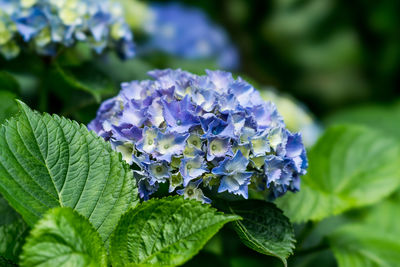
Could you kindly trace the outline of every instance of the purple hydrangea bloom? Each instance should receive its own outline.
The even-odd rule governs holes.
[[[201,189],[213,187],[218,193],[226,192],[248,198],[248,186],[261,190],[268,189],[275,198],[287,192],[299,190],[299,177],[307,172],[307,158],[300,134],[288,131],[274,104],[262,100],[258,92],[248,83],[240,78],[234,79],[230,73],[219,71],[207,71],[206,75],[198,76],[184,71],[167,69],[153,71],[148,74],[155,80],[135,81],[122,84],[122,89],[119,95],[104,102],[98,111],[96,118],[89,124],[89,128],[110,142],[115,149],[123,154],[123,159],[139,168],[135,174],[139,187],[140,196],[146,199],[157,190],[160,183],[169,183],[169,192],[175,191],[187,197],[209,202]]]
[[[211,21],[204,12],[198,9],[181,5],[177,3],[172,3],[162,4],[158,3],[150,6],[151,15],[149,21],[145,22],[144,29],[149,38],[144,50],[149,52],[156,50],[187,59],[216,59],[218,66],[224,69],[237,69],[239,62],[239,57],[237,49],[230,41],[226,32]]]
[[[107,0],[56,1],[48,0],[31,0],[27,1],[7,0],[0,0],[0,53],[7,58],[12,58],[18,55],[20,50],[19,45],[19,39],[35,48],[36,52],[41,55],[52,56],[56,54],[58,46],[71,46],[78,42],[84,42],[90,45],[93,50],[100,54],[107,47],[115,48],[122,58],[130,58],[134,56],[134,52],[133,35],[123,18],[123,11],[122,6],[114,2]]]
[[[211,203],[211,199],[207,198],[199,187],[202,182],[201,178],[199,181],[189,183],[184,189],[177,190],[177,192],[179,195],[183,195],[185,198],[194,199],[204,203]]]
[[[220,165],[212,169],[212,173],[217,175],[222,176],[220,185],[217,192],[229,191],[228,192],[236,194],[241,195],[245,198],[248,198],[248,184],[250,183],[250,179],[254,172],[246,171],[249,161],[246,157],[244,157],[241,151],[238,150],[233,158],[226,157],[220,164]]]

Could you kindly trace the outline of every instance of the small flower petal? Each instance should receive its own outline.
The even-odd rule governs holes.
[[[199,177],[203,174],[207,172],[208,172],[208,170],[204,161],[203,157],[199,156],[197,156],[193,158],[184,158],[181,163],[180,169],[179,170],[184,180],[183,185],[186,186],[190,181]]]

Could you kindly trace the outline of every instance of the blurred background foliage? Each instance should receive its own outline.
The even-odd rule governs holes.
[[[396,1],[350,1],[287,0],[265,1],[227,0],[216,1],[205,0],[201,1],[180,1],[188,5],[197,7],[206,12],[211,19],[227,31],[232,41],[238,48],[240,56],[240,66],[236,72],[259,86],[271,86],[282,92],[288,93],[305,104],[317,117],[321,118],[343,108],[372,102],[387,103],[397,98],[400,73],[400,36],[398,28],[399,18],[396,11],[400,9],[400,3]],[[97,100],[115,94],[121,81],[144,78],[148,70],[155,68],[180,68],[201,74],[206,67],[214,69],[218,67],[212,60],[205,59],[189,60],[157,52],[145,54],[124,62],[120,60],[111,52],[98,58],[94,65],[90,51],[81,46],[73,51],[68,51],[56,60],[69,67],[81,66],[83,62],[90,62],[91,68],[113,82],[112,87],[114,92],[104,90],[89,93]],[[1,59],[0,64],[10,70],[15,70],[25,96],[31,96],[38,87],[38,81],[31,76],[33,72],[39,73],[43,66],[33,59],[29,61],[24,56],[24,62],[14,60],[9,62]],[[141,45],[146,39],[143,29],[149,16],[146,6],[151,2],[141,1],[131,5],[129,0],[122,0],[129,3],[125,9],[130,12],[126,19],[134,27],[135,39],[140,52]],[[69,107],[63,106],[66,115],[72,112]],[[53,85],[61,88],[64,84]],[[80,91],[86,92],[81,85]],[[57,94],[60,90],[52,90]],[[75,86],[67,83],[70,88]]]
[[[239,51],[240,63],[234,73],[243,77],[263,92],[264,98],[272,100],[282,107],[280,111],[291,129],[311,133],[310,141],[305,140],[310,147],[324,127],[339,123],[351,123],[373,128],[383,136],[400,140],[400,106],[399,102],[400,68],[400,43],[399,20],[400,1],[367,1],[275,0],[267,1],[245,0],[189,0],[180,2],[200,8],[217,24],[224,28]],[[119,90],[119,82],[147,78],[146,72],[155,68],[179,68],[200,74],[204,73],[205,68],[215,69],[219,67],[213,59],[185,59],[159,52],[141,54],[131,60],[121,61],[113,51],[99,56],[94,56],[86,45],[79,45],[72,49],[66,50],[54,59],[24,53],[10,62],[0,56],[0,123],[16,111],[13,99],[20,98],[33,108],[69,117],[85,124],[93,119],[101,101],[116,94]],[[379,221],[381,236],[388,236],[392,233],[400,233],[392,218],[398,209],[399,196],[395,195],[371,207],[350,210],[341,215],[320,221],[295,224],[297,246],[294,257],[289,258],[289,266],[336,266],[338,261],[343,267],[351,261],[361,263],[366,250],[370,252],[369,256],[376,259],[385,258],[396,260],[395,249],[384,251],[375,248],[381,244],[371,233],[375,230],[373,226]],[[215,236],[187,266],[281,266],[281,262],[277,259],[256,253],[239,242],[233,230],[228,227]],[[142,30],[149,15],[146,6],[150,1],[135,2],[134,7],[131,0],[115,0],[126,4],[127,20],[133,29],[138,50],[147,38]],[[356,250],[351,259],[339,256],[346,251]],[[384,246],[400,246],[392,243],[392,237],[388,237]],[[337,262],[328,246],[329,242],[333,244]],[[357,249],[345,246],[353,240]],[[348,225],[339,234],[337,228],[344,224]],[[296,125],[299,120],[305,121],[300,125]],[[314,125],[314,119],[320,122]]]
[[[214,19],[224,24],[240,48],[242,59],[242,71],[263,84],[272,85],[280,90],[288,92],[307,104],[317,115],[321,116],[347,106],[374,101],[391,101],[398,93],[400,62],[400,37],[398,29],[400,3],[396,1],[329,1],[307,0],[286,0],[264,1],[224,0],[226,1],[190,1],[194,4],[200,5],[210,13]],[[226,12],[217,12],[222,9]]]

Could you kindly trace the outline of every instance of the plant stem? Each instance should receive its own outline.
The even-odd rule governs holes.
[[[50,74],[51,64],[52,66],[52,61],[50,57],[42,57],[43,65],[43,71],[40,76],[39,90],[38,109],[41,111],[48,111],[48,87],[47,83],[48,75]]]
[[[51,73],[51,70],[57,60],[61,54],[65,51],[65,47],[63,47],[59,49],[58,50],[55,56],[51,57],[49,56],[45,56],[41,57],[44,66],[43,71],[40,78],[40,84],[39,93],[38,106],[39,110],[44,111],[49,111],[48,108],[48,93],[49,95],[47,81],[48,77]]]

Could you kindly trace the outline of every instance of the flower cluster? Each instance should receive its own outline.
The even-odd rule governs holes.
[[[240,78],[234,79],[230,73],[219,71],[207,71],[207,75],[197,76],[182,70],[153,70],[149,74],[155,80],[134,81],[123,84],[119,95],[102,103],[95,119],[89,124],[89,128],[110,142],[115,149],[121,152],[128,163],[139,167],[135,174],[138,183],[140,195],[144,199],[157,190],[160,183],[169,182],[169,191],[207,202],[211,201],[203,194],[203,188],[216,189],[219,193],[225,191],[248,198],[248,188],[250,184],[260,190],[269,189],[275,197],[283,194],[288,190],[295,191],[299,190],[300,176],[306,173],[307,158],[300,134],[288,131],[274,104],[262,100],[258,92],[248,83]]]
[[[107,0],[0,0],[0,52],[5,58],[9,59],[15,57],[19,54],[20,50],[19,42],[29,43],[40,55],[55,55],[58,45],[71,46],[77,42],[87,42],[97,53],[101,53],[106,47],[115,47],[122,58],[131,58],[134,54],[133,35],[123,18],[123,10],[121,6],[116,3],[112,3]]]
[[[308,110],[306,106],[288,95],[284,95],[276,93],[273,89],[269,88],[265,88],[264,90],[260,91],[261,97],[266,100],[272,101],[277,107],[285,122],[287,128],[291,131],[301,132],[303,142],[306,147],[311,147],[318,139],[322,132],[322,127],[314,117],[312,113]]]
[[[151,51],[157,50],[187,59],[215,59],[220,68],[229,69],[233,69],[237,68],[239,61],[238,51],[231,43],[225,31],[210,21],[210,19],[201,11],[197,9],[183,6],[176,3],[170,4],[155,4],[149,7],[151,15],[144,25],[144,30],[149,37],[145,50]]]

